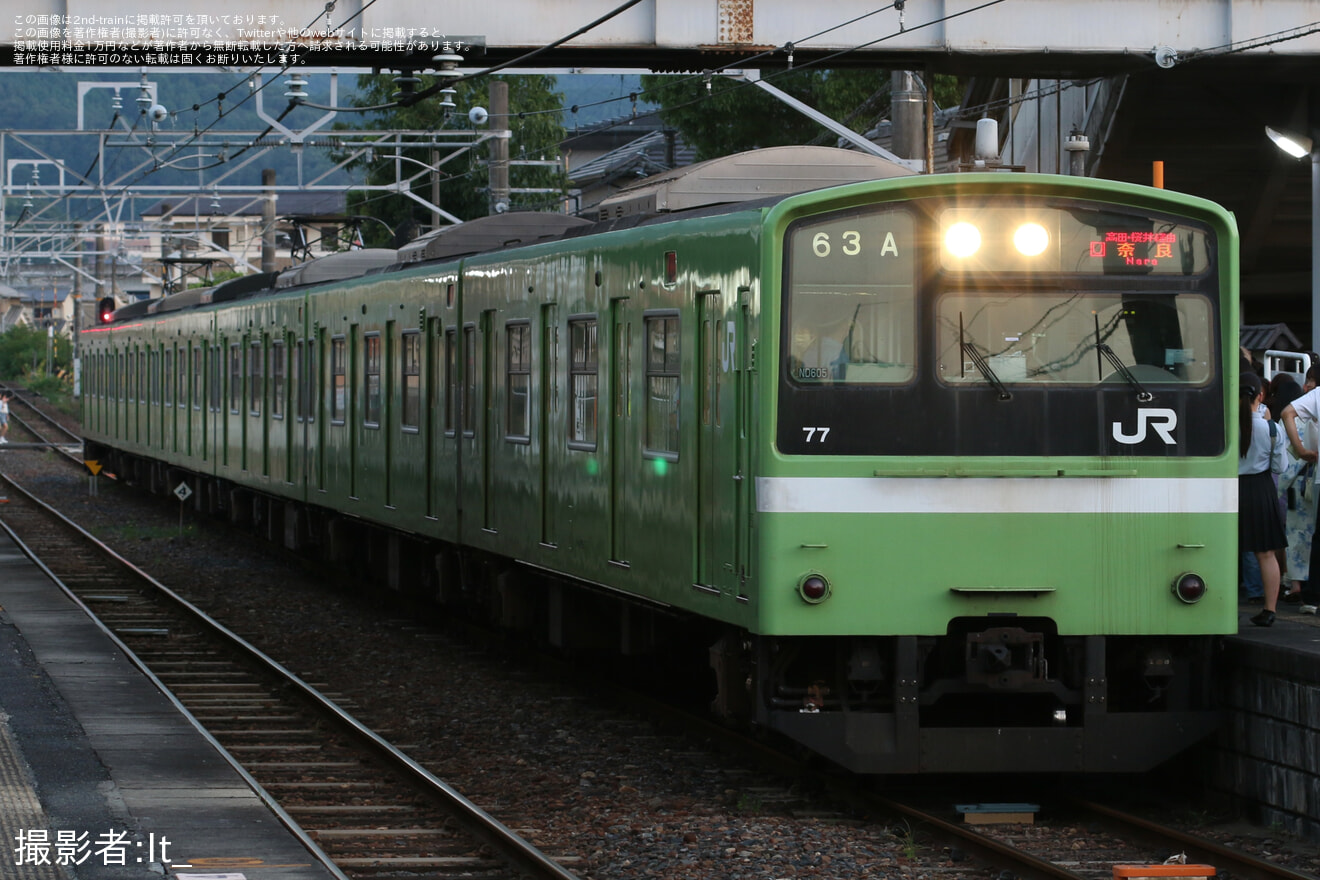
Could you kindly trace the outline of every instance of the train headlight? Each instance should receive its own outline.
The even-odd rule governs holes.
[[[1025,256],[1033,257],[1040,255],[1049,245],[1049,235],[1043,226],[1037,223],[1025,223],[1018,227],[1013,234],[1013,243],[1017,250]]]
[[[981,236],[977,227],[969,222],[962,221],[952,224],[945,233],[945,246],[953,255],[959,258],[970,257],[979,250],[981,243]]]
[[[798,584],[798,592],[802,599],[809,604],[818,604],[829,598],[831,591],[830,583],[823,575],[812,573],[801,578]]]
[[[1203,598],[1208,589],[1203,577],[1191,572],[1179,575],[1172,584],[1171,590],[1179,600],[1186,604],[1194,604]]]

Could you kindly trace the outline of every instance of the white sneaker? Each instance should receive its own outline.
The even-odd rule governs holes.
[[[1317,611],[1317,605],[1303,604],[1298,607],[1299,613],[1316,615]]]

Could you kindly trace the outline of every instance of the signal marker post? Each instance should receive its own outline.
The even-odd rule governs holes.
[[[180,501],[179,528],[179,536],[182,537],[183,529],[184,506],[187,500],[193,493],[188,484],[185,482],[179,484],[173,492]]]
[[[84,463],[90,473],[89,482],[89,496],[94,497],[98,495],[98,483],[97,478],[102,468],[98,460],[85,460]]]

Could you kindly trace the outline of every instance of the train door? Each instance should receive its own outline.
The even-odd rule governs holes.
[[[356,501],[358,497],[358,464],[357,457],[359,448],[358,433],[360,428],[357,416],[358,412],[358,393],[361,370],[359,363],[359,325],[354,324],[350,326],[347,360],[346,397],[347,409],[346,424],[348,445],[347,458],[349,469],[348,496]]]
[[[481,315],[482,360],[481,371],[481,425],[480,429],[481,459],[481,480],[480,487],[483,530],[494,531],[492,493],[493,487],[492,461],[494,452],[498,413],[496,408],[498,396],[495,392],[496,360],[498,349],[496,342],[495,322],[496,310],[484,310]]]
[[[730,364],[734,371],[735,443],[736,447],[734,480],[736,496],[734,532],[736,572],[739,597],[745,596],[745,588],[750,575],[751,545],[751,507],[753,496],[753,483],[751,478],[752,418],[752,336],[753,328],[751,289],[743,286],[738,291],[738,304],[730,347]]]
[[[289,414],[290,430],[288,441],[287,480],[300,487],[299,495],[305,499],[310,472],[308,463],[307,446],[309,439],[309,377],[306,360],[310,346],[307,340],[294,333],[290,333],[288,338],[290,347],[290,387]]]
[[[700,291],[697,297],[698,313],[697,396],[698,443],[696,524],[697,562],[696,583],[731,594],[737,592],[736,536],[738,505],[738,483],[743,479],[738,469],[737,381],[732,381],[736,322],[727,320],[721,291]]]
[[[211,375],[213,369],[211,365],[214,357],[213,347],[207,346],[204,342],[199,344],[201,376],[204,392],[194,404],[202,409],[198,417],[200,423],[199,427],[201,454],[203,461],[214,461],[214,455],[210,444],[213,433],[211,422],[212,403],[211,398],[215,392]]]
[[[204,366],[204,346],[199,340],[190,344],[191,382],[191,392],[188,411],[188,457],[199,456],[202,460],[206,459],[205,433],[203,412]]]
[[[437,469],[441,455],[440,440],[448,426],[442,422],[444,408],[440,403],[447,392],[442,345],[444,340],[443,321],[440,317],[430,317],[425,319],[423,336],[422,417],[424,467],[424,517],[434,520],[437,516]]]
[[[631,408],[632,325],[627,310],[628,298],[611,299],[609,316],[610,374],[610,399],[607,434],[608,439],[610,534],[610,562],[624,564],[628,562],[628,536],[626,532],[627,510],[625,506],[628,493],[632,446],[629,440],[632,413]]]
[[[558,407],[558,343],[557,304],[549,303],[541,306],[542,327],[540,353],[539,401],[536,410],[539,414],[537,434],[534,448],[538,449],[540,544],[548,546],[557,546],[553,478],[553,471],[558,461],[559,444],[553,442],[551,433]]]

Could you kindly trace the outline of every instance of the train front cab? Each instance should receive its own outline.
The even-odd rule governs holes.
[[[1211,667],[1215,635],[1236,630],[1236,445],[1232,435],[1236,233],[1231,217],[1211,204],[1132,186],[1027,175],[966,175],[904,184],[904,200],[888,200],[879,186],[791,199],[769,221],[784,251],[766,271],[782,270],[775,390],[762,405],[775,435],[757,476],[761,631],[754,639],[757,720],[856,771],[878,773],[989,771],[1136,771],[1148,769],[1211,732],[1216,724]]]

